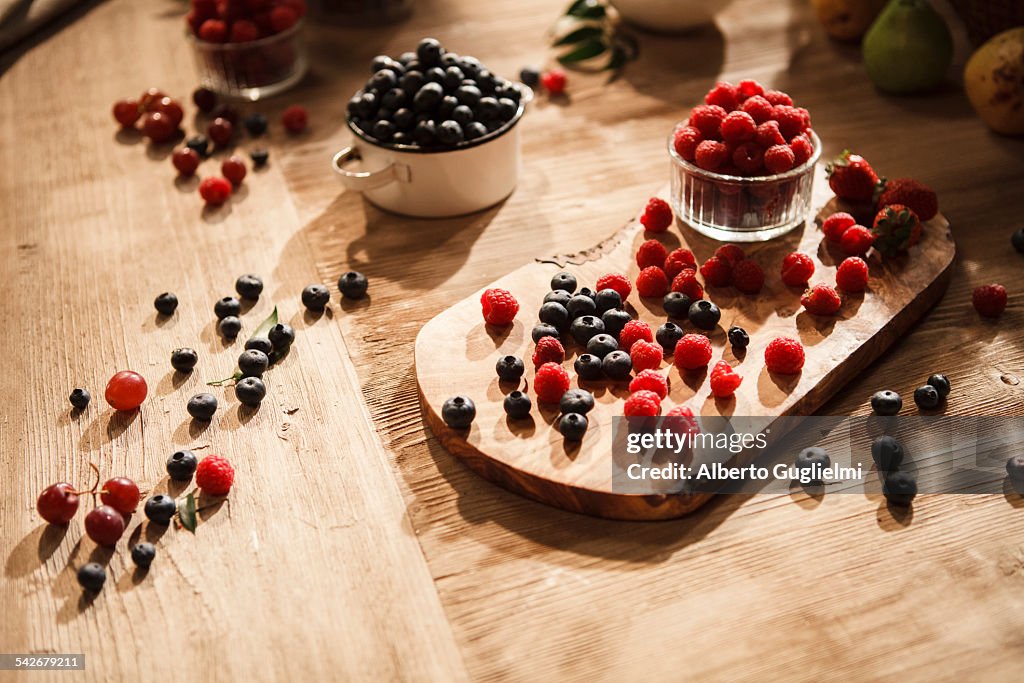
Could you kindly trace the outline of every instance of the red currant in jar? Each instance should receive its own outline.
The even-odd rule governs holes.
[[[148,391],[147,385],[143,377],[134,371],[120,371],[109,380],[105,392],[105,399],[115,410],[128,411],[138,408],[146,398]]]
[[[222,147],[228,145],[233,135],[233,125],[227,118],[219,117],[212,121],[207,130],[207,134],[210,140],[216,145]]]
[[[240,185],[246,175],[247,170],[244,162],[239,156],[232,156],[222,162],[221,170],[223,176],[235,186]]]
[[[175,100],[169,97],[162,97],[154,106],[154,111],[158,112],[170,118],[174,123],[176,129],[181,123],[184,117],[184,111],[180,104]]]
[[[232,186],[230,182],[224,178],[218,177],[210,177],[203,180],[199,186],[199,193],[207,205],[215,206],[219,206],[225,203],[230,196],[232,191]]]
[[[141,115],[138,102],[130,99],[125,99],[115,103],[113,107],[113,115],[115,119],[121,126],[126,128],[134,125]]]
[[[164,92],[156,88],[150,88],[141,95],[139,99],[140,108],[144,111],[154,111],[154,108],[157,102],[166,96]]]
[[[91,510],[85,517],[85,527],[87,535],[98,545],[113,547],[123,534],[125,527],[125,520],[121,513],[109,505],[102,505]]]
[[[78,510],[79,502],[79,496],[70,484],[61,482],[50,486],[43,490],[37,500],[37,511],[46,522],[57,525],[66,525],[73,517]]]
[[[175,150],[172,156],[172,163],[181,176],[188,177],[192,176],[197,169],[201,161],[197,152],[191,148],[186,147]]]
[[[146,114],[143,120],[143,133],[147,137],[154,143],[160,144],[166,142],[172,138],[177,131],[177,124],[174,123],[172,118],[159,112],[151,112]]]
[[[282,113],[282,122],[284,126],[289,133],[296,134],[303,132],[306,128],[308,124],[308,113],[301,105],[291,105]]]
[[[124,477],[119,477],[107,481],[101,488],[100,498],[103,503],[115,509],[123,515],[128,515],[135,511],[139,503],[140,493],[137,485],[131,480]]]

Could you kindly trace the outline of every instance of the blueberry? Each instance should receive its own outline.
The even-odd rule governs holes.
[[[933,374],[927,379],[927,384],[935,388],[941,399],[945,399],[949,394],[951,390],[951,385],[949,380],[944,374]]]
[[[444,120],[437,129],[437,138],[442,144],[451,146],[456,145],[464,140],[464,134],[461,125],[453,120]]]
[[[416,49],[417,60],[424,65],[431,66],[440,63],[441,58],[444,51],[439,41],[433,38],[425,38],[421,40]]]
[[[476,79],[481,92],[487,95],[493,94],[496,88],[493,76],[490,71],[484,68],[481,68],[477,75]]]
[[[873,410],[877,415],[884,416],[890,416],[898,414],[903,405],[902,397],[896,392],[889,390],[882,390],[874,394],[871,398],[870,402]]]
[[[613,336],[618,337],[624,327],[633,318],[628,312],[622,309],[613,309],[604,312],[601,317],[605,327],[605,332]]]
[[[511,99],[506,97],[502,97],[498,99],[498,119],[504,122],[510,121],[515,115],[518,109],[517,103]]]
[[[528,416],[532,407],[532,401],[526,393],[517,390],[512,392],[506,396],[503,402],[503,407],[507,415],[513,419],[521,419]]]
[[[549,324],[541,323],[533,327],[531,333],[531,337],[535,344],[543,337],[554,337],[556,340],[560,338],[559,330],[555,327]]]
[[[429,82],[422,86],[413,98],[413,109],[417,112],[422,112],[434,110],[441,102],[444,95],[443,88],[439,83]]]
[[[384,55],[376,55],[371,62],[371,73],[374,73],[383,69],[389,68],[394,62],[390,56]]]
[[[594,408],[595,402],[593,394],[591,392],[581,389],[570,389],[563,394],[559,402],[559,406],[560,410],[563,414],[576,413],[583,415],[587,414]]]
[[[404,132],[400,131],[395,133],[392,137],[391,141],[392,145],[412,145],[414,142],[412,136]]]
[[[444,402],[442,409],[442,418],[447,425],[454,429],[464,429],[469,427],[476,415],[476,410],[475,405],[472,400],[464,396],[455,396]]]
[[[206,158],[209,153],[209,141],[204,135],[197,135],[186,140],[186,146],[194,151],[202,158]]]
[[[571,318],[574,319],[584,316],[594,316],[597,312],[597,306],[593,298],[584,294],[576,294],[570,300],[566,308]]]
[[[172,366],[176,371],[184,373],[190,372],[196,365],[198,361],[198,355],[192,348],[183,347],[172,351],[170,362]]]
[[[238,358],[237,363],[243,377],[260,377],[266,371],[269,366],[269,358],[267,354],[262,351],[255,349],[249,349],[242,352]]]
[[[272,327],[268,332],[268,338],[272,345],[275,351],[281,351],[287,348],[294,342],[295,336],[294,330],[290,325],[283,323],[278,323]]]
[[[393,123],[387,120],[379,120],[373,124],[371,132],[372,137],[381,142],[386,142],[391,141],[397,129]]]
[[[885,479],[883,485],[883,493],[887,500],[891,503],[902,506],[909,506],[918,492],[916,479],[911,473],[903,471],[897,471],[889,474]]]
[[[826,451],[819,447],[809,447],[800,451],[796,457],[795,462],[797,469],[802,470],[808,470],[812,472],[812,476],[819,474],[822,469],[831,466],[831,461],[830,457]],[[812,483],[821,483],[820,477],[816,477],[812,479]]]
[[[524,363],[520,358],[510,355],[500,357],[496,364],[496,372],[499,378],[504,381],[518,381],[523,375],[525,371]]]
[[[85,589],[92,592],[98,592],[102,589],[106,579],[106,573],[103,566],[95,562],[91,562],[80,567],[77,573],[77,579],[80,585]]]
[[[153,544],[146,542],[141,542],[132,547],[131,552],[131,558],[135,565],[143,569],[148,569],[155,558],[156,554],[156,549]]]
[[[552,277],[550,284],[552,290],[562,290],[571,293],[575,292],[578,284],[576,277],[570,273],[562,271],[556,274]]]
[[[455,90],[454,95],[460,104],[467,106],[471,110],[478,106],[482,97],[480,89],[474,85],[462,85]]]
[[[241,330],[241,320],[236,316],[228,316],[218,321],[218,328],[221,334],[227,339],[235,339]]]
[[[1007,459],[1006,466],[1007,475],[1013,482],[1024,482],[1024,455],[1017,455]]]
[[[245,117],[243,122],[246,129],[251,136],[258,137],[262,135],[266,132],[268,125],[267,117],[260,113],[253,113]]]
[[[451,119],[455,108],[460,105],[458,101],[455,97],[448,95],[443,98],[436,111],[436,119],[439,120]]]
[[[69,401],[74,408],[80,410],[84,410],[88,405],[91,399],[91,394],[87,389],[81,388],[75,388],[71,393],[69,397]]]
[[[422,72],[415,70],[410,70],[403,75],[399,82],[399,87],[404,91],[407,96],[413,96],[427,82]]]
[[[171,479],[180,482],[186,482],[191,480],[198,464],[196,456],[190,451],[184,450],[173,453],[166,462],[166,469]]]
[[[338,281],[338,288],[345,299],[362,299],[366,294],[368,287],[368,280],[363,274],[356,271],[350,271],[343,274]]]
[[[1014,248],[1020,253],[1024,253],[1024,228],[1023,228],[1013,233],[1011,237],[1011,243]]]
[[[621,296],[617,291],[610,289],[602,289],[597,292],[594,298],[598,313],[601,314],[608,310],[622,308],[622,300]]]
[[[173,293],[165,292],[157,296],[154,301],[154,305],[157,311],[163,315],[172,315],[175,311],[178,305],[178,299]]]
[[[249,300],[258,300],[264,288],[264,284],[261,278],[254,274],[245,274],[238,277],[235,284],[235,290],[241,298]]]
[[[381,100],[381,106],[389,111],[393,112],[389,119],[394,120],[394,112],[402,108],[406,107],[409,102],[409,97],[402,88],[395,87],[385,93]]]
[[[706,300],[699,300],[692,303],[689,310],[688,315],[690,321],[695,327],[705,330],[714,330],[721,318],[721,310],[713,303]]]
[[[249,376],[239,380],[234,386],[236,398],[244,405],[250,407],[258,407],[266,395],[266,388],[264,382],[256,376]]]
[[[259,148],[250,150],[250,157],[255,168],[259,168],[265,166],[269,158],[269,151],[264,148]]]
[[[499,117],[499,106],[497,98],[486,96],[481,98],[477,106],[477,111],[481,120],[485,122],[490,121],[498,121]]]
[[[516,84],[506,80],[501,86],[496,89],[496,95],[500,101],[502,99],[508,99],[518,106],[518,104],[522,98],[522,89]]]
[[[202,421],[210,421],[217,410],[218,404],[217,400],[212,394],[206,393],[199,393],[190,398],[187,403],[187,411],[194,419]]]
[[[521,69],[519,76],[520,82],[532,88],[536,88],[539,85],[541,72],[537,68],[528,66]]]
[[[667,322],[658,327],[655,338],[659,345],[664,349],[667,354],[673,353],[677,344],[684,334],[683,330],[677,325],[671,322]]]
[[[584,436],[588,427],[588,421],[585,416],[577,413],[570,413],[562,416],[559,422],[559,430],[564,438],[569,441],[580,441]]]
[[[564,290],[555,289],[547,293],[544,298],[543,303],[548,303],[552,302],[557,303],[566,308],[572,297],[572,294]]]
[[[595,301],[596,305],[596,293],[591,289],[587,287],[583,287],[576,293],[580,295],[586,296]]]
[[[417,59],[416,53],[411,51],[402,54],[399,58],[399,63],[406,67],[412,62]]]
[[[145,502],[144,509],[145,515],[151,522],[165,526],[169,524],[176,511],[176,504],[174,499],[167,495],[159,494],[150,498]]]
[[[603,321],[598,317],[591,315],[584,315],[573,320],[570,327],[570,333],[574,340],[582,346],[586,346],[592,337],[605,332]]]
[[[587,343],[587,353],[602,359],[610,353],[618,349],[618,343],[615,337],[609,334],[603,333],[592,336]]]
[[[896,470],[902,462],[904,453],[901,444],[892,436],[885,435],[875,439],[871,446],[872,458],[875,463],[878,470],[886,472]]]
[[[273,350],[273,346],[268,337],[264,336],[254,336],[246,341],[244,347],[246,350],[253,349],[261,351],[269,356],[269,355]]]
[[[364,92],[360,97],[356,106],[359,116],[370,120],[375,114],[379,107],[379,99],[376,93],[372,92]]]
[[[488,133],[488,131],[485,125],[477,121],[473,121],[465,126],[464,132],[466,140],[473,140],[482,137]]]
[[[602,369],[604,373],[609,379],[618,380],[622,380],[628,378],[632,369],[632,363],[629,354],[621,350],[610,352],[602,361]]]
[[[669,292],[663,299],[663,307],[667,315],[673,318],[680,319],[687,319],[691,303],[690,297],[680,292]]]
[[[574,368],[580,380],[596,381],[603,378],[602,359],[590,353],[586,353],[577,357],[574,363]]]
[[[219,320],[231,316],[239,316],[241,312],[240,302],[237,298],[229,296],[218,300],[215,304],[214,311],[216,316]]]
[[[435,123],[431,120],[421,120],[416,123],[413,133],[413,138],[418,145],[423,146],[429,146],[434,144],[437,140]]]
[[[389,68],[375,72],[367,82],[367,88],[378,93],[384,93],[397,86],[399,75]]]
[[[473,121],[473,114],[470,108],[464,105],[457,105],[454,109],[450,117],[461,126],[465,126]]]
[[[452,65],[447,67],[444,71],[444,75],[441,82],[444,88],[450,92],[457,90],[460,86],[464,78],[464,73],[456,66]]]
[[[484,125],[486,129],[489,133],[495,132],[501,128],[503,124],[497,120],[493,120],[491,121],[485,121]]]
[[[937,408],[941,400],[939,392],[933,385],[925,385],[915,390],[914,395],[915,402],[919,408],[927,410]]]
[[[301,301],[306,308],[312,311],[323,311],[330,300],[330,293],[328,289],[321,284],[313,284],[304,288],[301,294]]]
[[[402,107],[396,110],[392,118],[393,123],[399,131],[407,131],[413,128],[415,124],[415,113],[410,109]]]
[[[553,302],[543,303],[538,315],[540,322],[548,324],[560,329],[564,328],[569,322],[569,314],[566,308],[561,304]]]
[[[469,78],[476,78],[483,67],[475,57],[469,56],[460,56],[457,61],[458,65]]]

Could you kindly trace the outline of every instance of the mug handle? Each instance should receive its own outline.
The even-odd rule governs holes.
[[[409,181],[409,168],[392,162],[381,170],[369,172],[355,172],[347,170],[343,167],[350,161],[360,160],[361,156],[357,146],[350,146],[341,150],[333,157],[332,164],[335,171],[340,175],[342,183],[350,190],[361,192],[378,188],[395,181]]]

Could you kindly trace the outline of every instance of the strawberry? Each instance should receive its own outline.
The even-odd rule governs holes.
[[[847,149],[826,168],[829,184],[835,195],[841,199],[851,201],[869,202],[873,201],[876,188],[879,183],[879,178],[870,165],[863,157],[851,153]]]
[[[916,213],[912,209],[900,204],[894,204],[882,208],[875,217],[871,233],[876,237],[873,243],[874,248],[884,256],[888,257],[895,256],[898,252],[905,251],[916,244],[920,239],[922,228],[921,223]]]
[[[903,205],[913,210],[921,221],[927,221],[934,217],[938,211],[937,195],[930,187],[911,178],[900,178],[886,181],[879,186],[880,191],[878,202],[878,209],[897,204]]]

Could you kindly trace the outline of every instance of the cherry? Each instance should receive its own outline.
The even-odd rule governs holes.
[[[115,119],[121,126],[126,128],[134,125],[141,115],[138,102],[131,99],[124,99],[116,102],[113,107],[113,115]]]
[[[199,186],[199,192],[206,204],[213,206],[219,206],[226,202],[232,192],[232,186],[230,182],[224,178],[218,177],[210,177],[203,180]]]
[[[235,186],[241,184],[247,172],[244,161],[239,156],[232,156],[222,162],[221,171],[223,176],[231,182]]]
[[[184,117],[184,111],[180,104],[175,100],[169,97],[162,97],[154,106],[154,111],[159,112],[164,115],[169,117],[174,123],[176,129],[181,123]]]
[[[131,480],[124,477],[119,477],[107,481],[102,487],[100,497],[101,501],[124,515],[129,515],[137,508],[140,498],[139,487]]]
[[[142,376],[132,371],[119,371],[109,381],[105,390],[105,399],[115,410],[128,411],[138,408],[145,399],[148,392],[147,384]]]
[[[308,115],[305,109],[299,105],[291,105],[282,113],[282,122],[284,126],[289,133],[296,134],[303,132],[306,128],[308,124]]]
[[[182,176],[189,177],[193,175],[197,169],[201,160],[198,153],[193,149],[186,147],[175,150],[171,157],[173,165]]]
[[[228,119],[221,117],[216,117],[207,129],[207,136],[213,141],[215,145],[223,147],[229,144],[233,134],[233,125]]]
[[[125,519],[119,511],[108,505],[102,505],[91,510],[85,517],[85,527],[87,535],[98,544],[111,547],[115,545],[125,530]]]
[[[206,113],[210,113],[217,106],[217,95],[211,90],[204,87],[200,87],[193,92],[192,98],[194,103],[201,112]]]
[[[154,107],[157,102],[166,96],[164,92],[156,88],[150,88],[140,96],[139,101],[140,109],[147,112],[154,111]]]
[[[66,525],[74,516],[78,509],[79,503],[79,495],[70,484],[61,482],[50,486],[43,490],[37,500],[37,510],[42,518],[48,523],[56,525]]]
[[[177,131],[177,125],[170,116],[159,112],[155,111],[146,114],[143,120],[143,134],[153,142],[158,144],[166,142],[172,138]]]

